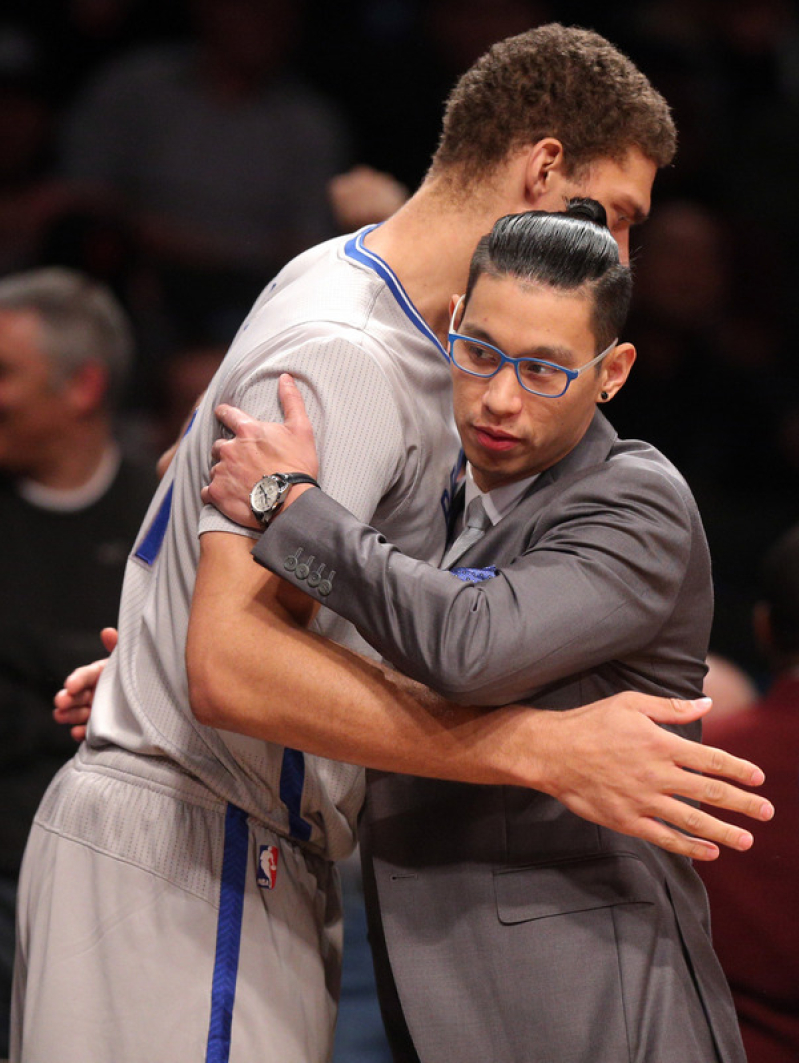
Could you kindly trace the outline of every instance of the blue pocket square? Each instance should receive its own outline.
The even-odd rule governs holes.
[[[454,568],[449,571],[462,581],[474,583],[481,582],[493,578],[497,575],[497,569],[494,565],[479,569],[473,568]]]

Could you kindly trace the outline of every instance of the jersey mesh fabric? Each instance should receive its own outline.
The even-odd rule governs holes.
[[[235,340],[149,509],[139,541],[168,506],[170,514],[161,545],[150,564],[132,557],[128,563],[120,615],[120,643],[96,694],[87,755],[95,766],[141,776],[178,789],[181,776],[198,780],[215,799],[231,802],[282,834],[291,834],[288,812],[279,795],[284,748],[200,725],[190,712],[184,658],[189,609],[199,555],[199,533],[217,530],[249,534],[210,507],[203,510],[199,494],[208,477],[211,445],[221,429],[212,412],[220,402],[229,402],[264,420],[281,419],[275,384],[280,372],[291,371],[303,392],[320,448],[321,486],[362,520],[368,520],[410,555],[438,561],[445,541],[445,521],[440,503],[459,449],[451,413],[449,371],[443,349],[412,320],[392,289],[373,269],[349,256],[345,237],[311,250],[289,264],[260,297]],[[352,849],[355,821],[364,794],[361,769],[306,755],[299,811],[310,828],[309,847],[335,860]],[[314,623],[315,630],[362,652],[372,653],[350,626],[323,609]]]

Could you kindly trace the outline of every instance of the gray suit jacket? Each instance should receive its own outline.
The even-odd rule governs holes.
[[[688,861],[580,819],[549,795],[507,787],[481,787],[371,772],[363,838],[367,879],[378,892],[382,917],[371,924],[388,1023],[401,1029],[397,998],[416,1051],[423,1062],[604,1063],[741,1063],[744,1059],[729,991],[710,944],[705,891]],[[300,548],[334,573],[324,603],[347,618],[396,667],[455,699],[491,706],[522,700],[553,711],[577,706],[625,689],[689,697],[700,693],[712,613],[709,555],[696,506],[684,479],[660,453],[640,442],[620,440],[599,412],[584,438],[566,458],[538,478],[518,505],[457,563],[461,578],[406,557],[319,492],[306,492],[264,535],[254,551],[260,562],[305,589],[290,561]],[[415,1058],[398,1032],[397,1059]],[[698,724],[682,730],[698,739]]]

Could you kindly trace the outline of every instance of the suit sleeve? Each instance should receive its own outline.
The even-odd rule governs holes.
[[[403,555],[374,529],[362,524],[321,492],[307,491],[276,520],[255,549],[256,560],[311,594],[316,593],[290,569],[290,557],[303,547],[336,572],[323,603],[354,623],[365,639],[398,669],[455,700],[496,706],[529,697],[539,688],[582,670],[591,669],[649,644],[669,617],[687,569],[693,535],[692,501],[683,482],[656,469],[614,469],[610,463],[564,488],[554,505],[536,519],[534,538],[516,558],[483,583],[465,583],[450,573]]]

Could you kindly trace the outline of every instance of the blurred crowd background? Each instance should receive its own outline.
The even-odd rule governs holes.
[[[799,326],[799,14],[793,0],[616,0],[611,4],[512,0],[68,0],[5,0],[0,17],[0,278],[52,265],[78,271],[107,285],[129,316],[134,336],[132,368],[113,429],[125,459],[150,471],[214,370],[258,291],[291,255],[347,226],[330,199],[330,179],[358,164],[392,176],[394,195],[421,182],[436,143],[443,101],[458,76],[494,41],[551,19],[596,29],[629,54],[673,106],[681,141],[676,164],[656,180],[653,217],[635,236],[636,295],[627,337],[640,351],[631,380],[607,413],[621,435],[644,438],[662,449],[686,475],[698,499],[712,550],[717,603],[712,650],[746,670],[755,689],[767,680],[750,625],[760,560],[771,543],[799,519],[799,378],[794,351]],[[18,723],[20,658],[8,650],[2,668],[5,765],[16,765],[24,789],[26,751],[40,760],[44,743],[55,762],[69,753],[68,738],[25,734]],[[0,350],[0,478],[34,474],[7,458],[15,432]],[[60,656],[46,668],[28,652],[44,705],[49,706],[68,657]],[[23,645],[11,600],[25,591],[8,576],[2,643]],[[75,598],[61,588],[61,616],[75,612]],[[24,832],[8,861],[7,879],[12,884]],[[73,637],[68,648],[82,661],[90,644]],[[63,586],[64,562],[42,586]],[[96,635],[95,615],[86,613],[81,626]],[[16,806],[5,781],[4,813]],[[56,642],[52,625],[42,645]]]
[[[123,403],[122,439],[138,456],[156,452],[175,434],[184,410],[218,361],[256,293],[290,254],[338,231],[326,194],[329,178],[355,164],[370,165],[413,189],[422,178],[436,142],[442,102],[456,78],[491,42],[545,20],[592,26],[627,52],[671,102],[681,136],[677,162],[656,182],[654,215],[636,237],[637,298],[628,338],[639,346],[639,364],[609,415],[622,435],[644,437],[664,450],[687,476],[699,500],[714,555],[718,604],[713,648],[757,672],[748,623],[757,557],[796,516],[799,481],[799,380],[793,350],[799,322],[799,209],[799,17],[791,0],[620,0],[611,4],[510,0],[194,0],[5,0],[0,34],[0,275],[53,263],[78,268],[110,285],[132,317],[136,333],[135,371]]]

